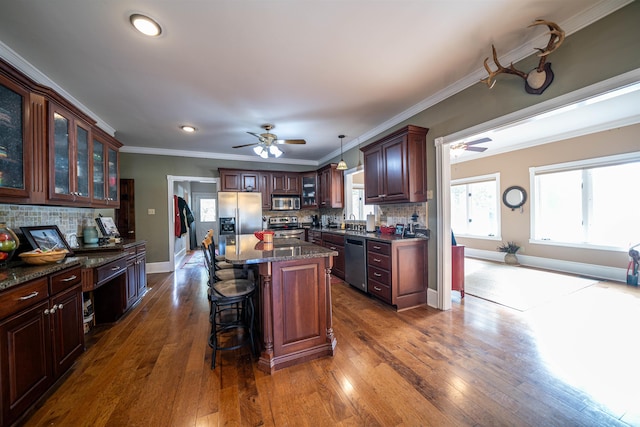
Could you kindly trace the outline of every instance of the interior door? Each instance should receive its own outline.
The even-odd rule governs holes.
[[[214,229],[214,239],[217,244],[218,240],[217,206],[217,192],[207,193],[194,192],[192,195],[193,201],[193,214],[195,219],[196,235],[196,241],[200,244],[204,238],[209,229]]]

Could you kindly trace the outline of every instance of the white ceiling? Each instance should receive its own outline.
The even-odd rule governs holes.
[[[260,133],[262,123],[274,123],[278,138],[305,138],[306,146],[282,145],[284,163],[318,164],[340,154],[339,134],[345,134],[345,151],[484,77],[483,61],[494,42],[505,63],[520,59],[546,43],[545,28],[525,28],[533,19],[542,17],[559,23],[568,35],[625,5],[630,0],[447,0],[309,1],[167,0],[108,1],[66,0],[1,0],[0,27],[0,55],[40,82],[47,83],[85,109],[124,144],[123,151],[174,154],[186,152],[194,156],[259,161],[250,148],[232,149],[233,145],[247,144],[257,141],[247,131]],[[145,13],[161,23],[164,32],[158,38],[147,38],[134,31],[128,22],[131,13]],[[185,134],[178,129],[183,123],[197,127],[196,134]]]

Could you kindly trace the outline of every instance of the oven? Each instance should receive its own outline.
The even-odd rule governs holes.
[[[305,230],[299,225],[297,216],[275,216],[268,219],[268,229],[274,231],[274,238],[287,238],[304,239],[304,234]]]

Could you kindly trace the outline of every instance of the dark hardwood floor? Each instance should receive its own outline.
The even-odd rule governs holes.
[[[209,325],[205,269],[192,265],[173,274],[148,274],[149,292],[137,307],[115,325],[94,331],[88,338],[88,347],[66,379],[26,422],[28,426],[214,426],[222,425],[311,426],[359,425],[374,426],[447,426],[451,425],[498,426],[583,426],[640,425],[640,380],[637,362],[640,355],[636,331],[640,324],[640,291],[620,283],[600,283],[524,313],[470,296],[454,301],[452,310],[444,312],[424,307],[399,313],[337,280],[332,284],[334,328],[338,342],[336,356],[277,371],[272,377],[257,370],[247,348],[222,354],[222,366],[210,370],[211,351],[206,344]]]

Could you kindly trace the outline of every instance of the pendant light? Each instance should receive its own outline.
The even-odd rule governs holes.
[[[343,138],[346,136],[344,135],[339,135],[340,140],[341,144],[341,159],[336,168],[338,170],[346,170],[348,167],[346,163],[343,159]]]

